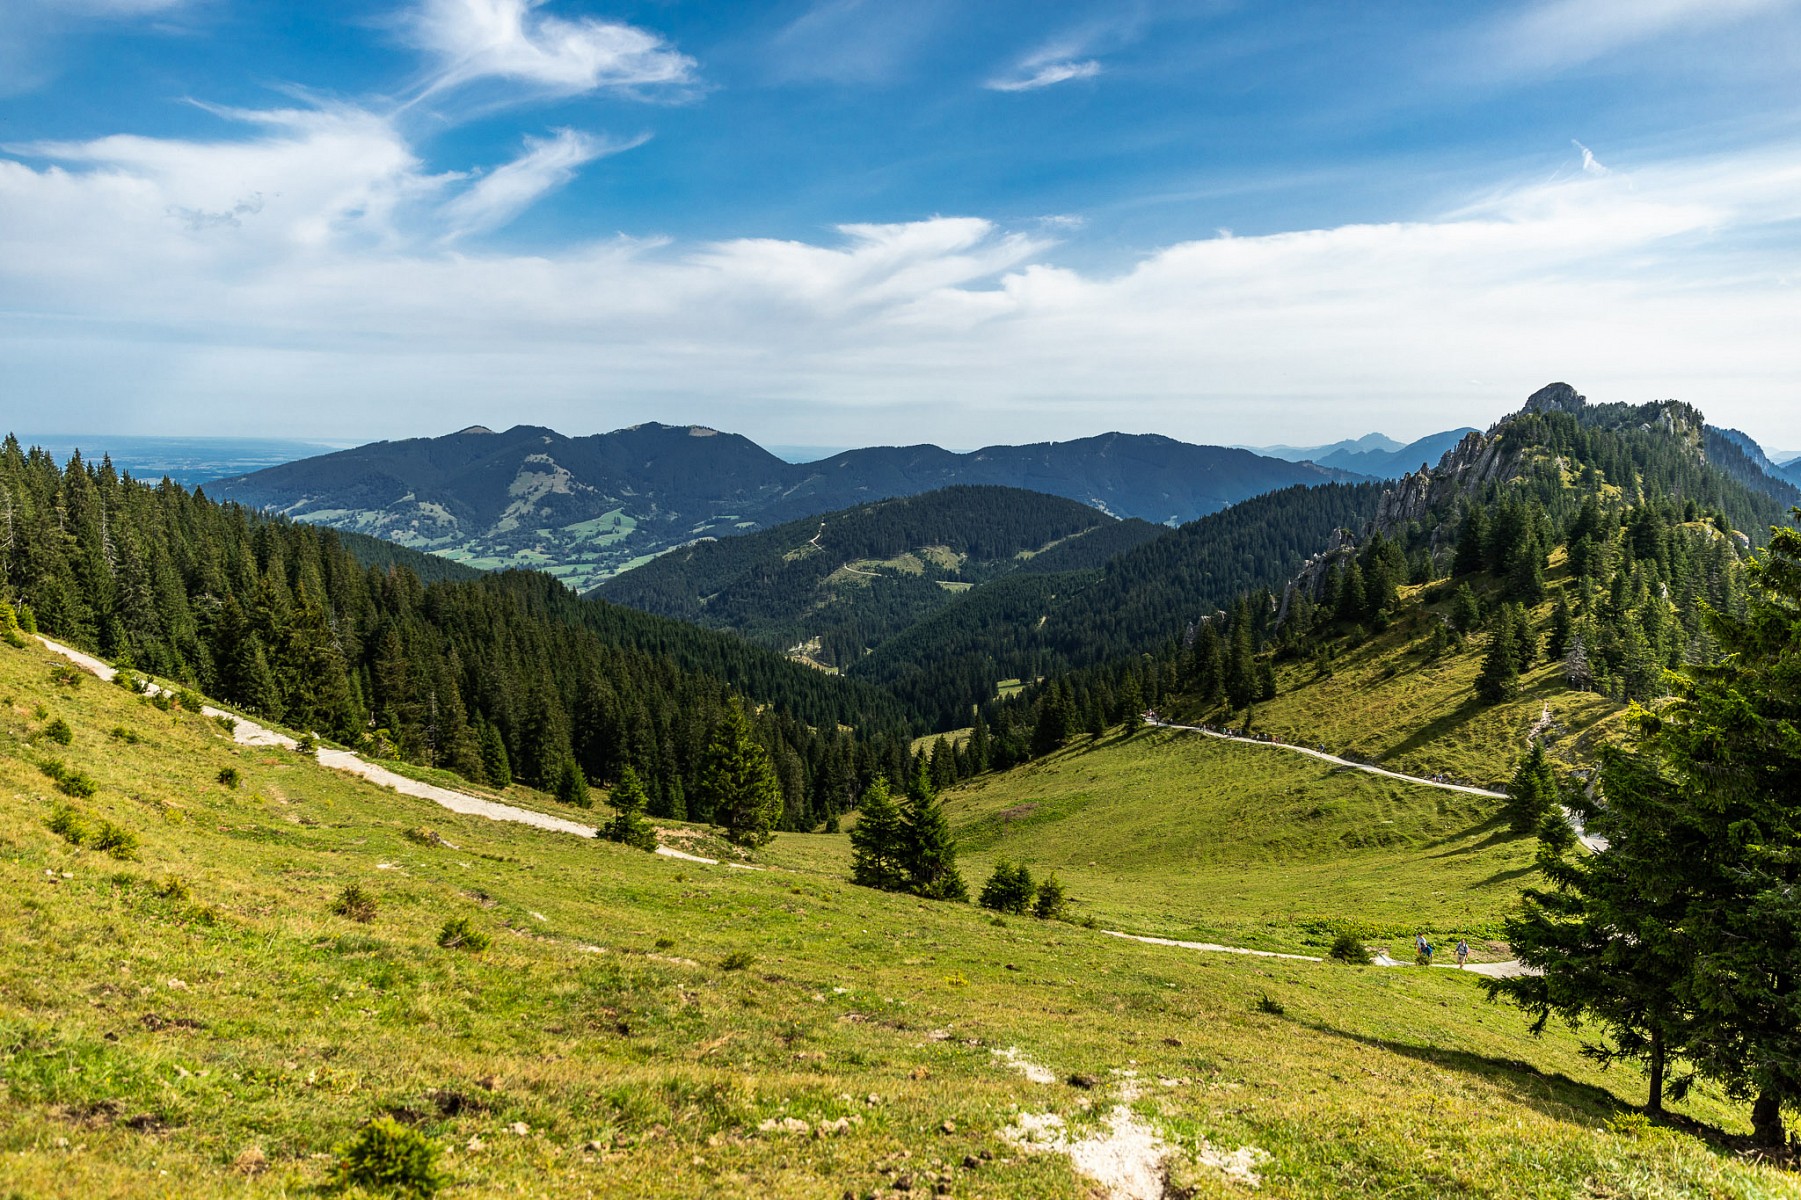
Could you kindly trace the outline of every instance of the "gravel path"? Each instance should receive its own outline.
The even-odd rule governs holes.
[[[454,812],[587,838],[597,836],[597,827],[414,780],[348,751],[320,747],[316,759],[326,767],[347,772],[394,791],[429,801]],[[205,705],[201,713],[209,717],[227,717],[234,721],[233,738],[237,743],[249,746],[297,748],[297,740],[261,725],[241,715]],[[42,645],[109,683],[116,677],[116,669],[97,658],[40,636]],[[661,856],[716,866],[720,861],[661,846],[656,849]],[[727,863],[730,867],[748,870],[760,869],[743,864]],[[168,691],[157,684],[149,684],[153,692]]]

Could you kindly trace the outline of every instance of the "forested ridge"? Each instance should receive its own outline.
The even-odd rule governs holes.
[[[903,628],[950,603],[955,593],[944,586],[969,587],[1030,566],[1041,551],[1056,564],[1097,566],[1119,550],[1156,534],[1145,522],[1122,522],[1074,500],[1013,488],[960,485],[917,496],[884,500],[672,551],[603,585],[599,594],[618,603],[736,633],[774,650],[807,642],[816,661],[845,668]]]
[[[1166,532],[1111,559],[1098,571],[1006,578],[973,590],[854,665],[851,675],[884,686],[943,729],[966,725],[971,707],[992,699],[997,679],[1030,680],[1161,649],[1239,595],[1257,588],[1278,588],[1340,528],[1361,526],[1375,513],[1384,485],[1371,483],[1292,487],[1256,497]]]
[[[810,828],[851,804],[863,783],[880,773],[901,777],[908,727],[899,705],[872,689],[822,675],[720,634],[576,597],[547,576],[524,573],[422,582],[404,550],[390,551],[388,566],[365,566],[334,531],[262,516],[164,482],[151,487],[75,456],[65,466],[9,437],[0,449],[0,584],[30,626],[127,666],[180,681],[267,718],[382,754],[451,769],[474,781],[501,784],[513,779],[571,794],[574,775],[609,782],[629,763],[643,776],[654,813],[711,817],[690,804],[705,748],[737,689],[752,703],[756,737],[766,746],[783,788],[785,828]]]

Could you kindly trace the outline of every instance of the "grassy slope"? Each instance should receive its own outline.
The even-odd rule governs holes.
[[[976,909],[869,893],[842,883],[844,840],[784,835],[765,857],[791,869],[748,872],[671,861],[612,846],[458,816],[330,772],[289,752],[237,748],[199,717],[160,713],[115,687],[53,683],[48,655],[0,648],[0,1168],[0,1196],[318,1195],[332,1148],[372,1114],[395,1110],[445,1147],[453,1195],[864,1195],[893,1161],[922,1184],[942,1169],[957,1196],[1077,1197],[1091,1193],[1060,1156],[1021,1156],[997,1136],[1019,1107],[1093,1125],[1106,1093],[1032,1083],[998,1066],[990,1051],[1013,1045],[1061,1075],[1133,1066],[1150,1086],[1137,1107],[1175,1141],[1268,1149],[1263,1195],[1790,1195],[1790,1180],[1680,1134],[1613,1124],[1633,1076],[1596,1074],[1567,1035],[1527,1038],[1518,1015],[1482,1004],[1474,980],[1448,971],[1380,970],[1206,956],[1120,942],[1076,927],[1015,920],[997,927]],[[55,797],[35,763],[53,751],[101,785],[75,809],[137,831],[141,858],[126,862],[70,845],[44,827]],[[816,1140],[757,1132],[763,1119],[861,1117],[846,1135]],[[468,916],[496,937],[482,956],[438,949],[434,934],[448,916]],[[330,900],[350,881],[379,895],[378,919],[362,926],[329,913]],[[1738,1114],[1698,1095],[1688,1109],[1710,1123],[1734,1123]],[[42,731],[58,715],[75,727],[74,745],[51,748]],[[454,845],[416,844],[404,832],[423,824]],[[233,1167],[252,1145],[268,1158],[260,1174]],[[1287,1006],[1282,1017],[1252,1011],[1266,992]],[[188,899],[157,894],[171,876],[187,881]],[[755,955],[749,970],[722,969],[733,950]],[[227,764],[243,773],[236,790],[214,781]],[[133,746],[107,736],[116,725],[145,735]],[[955,1165],[986,1149],[996,1158],[971,1171]],[[1200,1194],[1239,1194],[1221,1181]]]
[[[1000,854],[1022,859],[1038,871],[1055,870],[1088,915],[1109,928],[1318,954],[1338,926],[1392,941],[1397,956],[1406,953],[1418,928],[1448,940],[1498,937],[1500,916],[1516,902],[1521,878],[1531,865],[1532,843],[1500,836],[1498,802],[1359,773],[1275,748],[1228,743],[1194,734],[1156,731],[1087,742],[1010,772],[981,777],[946,797],[972,877],[983,877]]]
[[[1497,790],[1507,784],[1525,751],[1527,736],[1548,706],[1553,719],[1549,744],[1553,754],[1572,766],[1588,763],[1596,738],[1605,737],[1622,706],[1602,695],[1572,691],[1562,682],[1561,665],[1541,660],[1522,676],[1518,697],[1490,708],[1475,701],[1473,689],[1489,639],[1480,631],[1434,661],[1420,651],[1447,598],[1427,606],[1421,587],[1403,588],[1400,614],[1387,631],[1356,640],[1342,636],[1334,641],[1332,673],[1323,676],[1312,662],[1279,664],[1277,698],[1255,705],[1250,717],[1254,730],[1414,774],[1437,774]],[[1561,550],[1553,558],[1550,599],[1530,612],[1542,642],[1554,599],[1567,580]],[[1197,714],[1209,720],[1243,724],[1245,712]]]

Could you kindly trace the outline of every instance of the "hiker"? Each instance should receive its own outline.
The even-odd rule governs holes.
[[[1469,948],[1466,940],[1460,939],[1457,944],[1455,950],[1458,968],[1464,969],[1469,954]]]
[[[1425,965],[1430,965],[1433,949],[1431,945],[1424,937],[1423,933],[1418,933],[1416,937],[1416,950]]]

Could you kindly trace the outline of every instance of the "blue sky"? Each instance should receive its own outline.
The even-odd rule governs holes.
[[[0,350],[10,398],[20,427],[350,437],[402,436],[527,421],[583,433],[648,419],[705,422],[772,442],[835,445],[926,440],[962,446],[1129,429],[1213,442],[1314,442],[1381,429],[1400,438],[1494,419],[1546,380],[1567,379],[1598,400],[1680,397],[1778,447],[1801,447],[1801,82],[1801,6],[1782,0],[1546,0],[1511,5],[1005,2],[592,3],[585,1],[14,0],[0,12]]]

